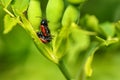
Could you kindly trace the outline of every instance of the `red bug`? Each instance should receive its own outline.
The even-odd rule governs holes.
[[[41,26],[40,27],[41,31],[44,36],[50,36],[50,31],[48,27],[48,21],[45,19],[44,18],[41,22]]]
[[[37,34],[40,39],[43,43],[47,43],[51,41],[52,39],[52,37],[50,36],[45,36],[41,33],[43,32],[38,32]]]
[[[51,41],[52,39],[49,28],[48,27],[48,21],[46,19],[42,19],[40,27],[41,31],[42,32],[37,32],[37,34],[40,39],[43,43],[47,43]]]

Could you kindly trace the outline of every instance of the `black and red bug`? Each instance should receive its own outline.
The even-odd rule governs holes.
[[[41,31],[44,36],[50,36],[50,31],[48,27],[48,21],[46,19],[42,19],[40,27]]]
[[[50,31],[48,27],[48,21],[46,19],[42,19],[40,27],[41,31],[42,32],[37,32],[37,34],[40,39],[43,43],[47,43],[51,41],[52,39]]]
[[[52,37],[50,36],[45,36],[41,33],[43,32],[37,32],[37,34],[40,39],[43,43],[47,43],[51,41],[52,39]]]

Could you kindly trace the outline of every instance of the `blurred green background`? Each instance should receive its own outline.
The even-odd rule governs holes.
[[[0,80],[66,80],[56,65],[49,61],[41,55],[37,49],[32,41],[32,40],[22,28],[18,25],[16,25],[12,31],[7,34],[3,34],[4,25],[3,22],[3,18],[5,14],[1,6],[0,8]],[[112,45],[111,45],[108,47],[104,47],[98,50],[95,54],[92,66],[93,68],[93,73],[92,77],[88,78],[88,80],[120,80],[120,42],[117,43]],[[81,17],[85,15],[85,14],[89,14],[94,15],[99,19],[100,23],[108,21],[110,22],[114,22],[119,20],[120,18],[120,0],[88,0],[84,5],[82,9],[81,10]],[[118,33],[119,39],[120,37],[120,33]],[[82,43],[84,42],[79,42]]]

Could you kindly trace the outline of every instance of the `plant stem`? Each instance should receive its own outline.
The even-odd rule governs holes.
[[[3,8],[4,11],[12,17],[15,17],[12,13],[5,8]]]
[[[59,60],[59,63],[57,65],[67,80],[71,80],[71,77],[66,67],[65,66],[64,62],[63,61],[62,59],[60,62]]]

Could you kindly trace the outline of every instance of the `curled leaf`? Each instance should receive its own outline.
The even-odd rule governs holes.
[[[84,69],[85,73],[87,77],[91,77],[93,71],[92,70],[91,65],[93,58],[93,54],[89,56],[86,61]]]

